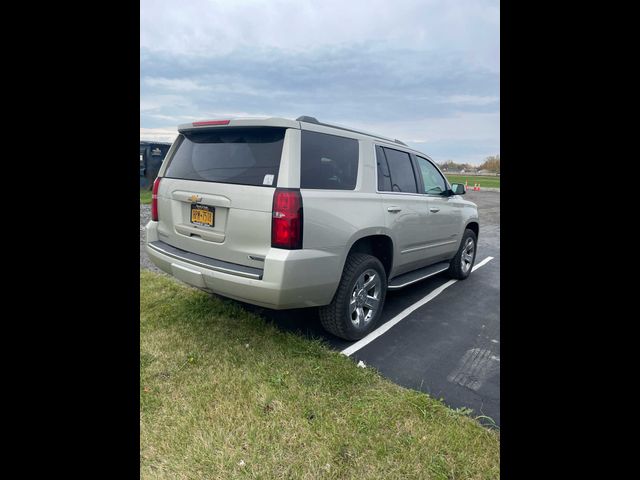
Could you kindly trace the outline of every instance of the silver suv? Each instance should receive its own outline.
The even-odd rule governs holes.
[[[476,204],[462,199],[464,185],[449,183],[429,157],[396,140],[320,122],[304,115],[294,121],[280,118],[219,120],[180,125],[177,139],[170,148],[153,185],[152,219],[147,226],[147,251],[152,261],[162,270],[202,290],[272,309],[318,307],[322,324],[329,332],[348,340],[360,339],[373,330],[381,316],[387,290],[398,289],[444,271],[456,279],[468,277],[475,259],[479,224]]]

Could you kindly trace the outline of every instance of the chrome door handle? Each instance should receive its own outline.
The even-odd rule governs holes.
[[[390,206],[392,207],[388,207],[387,210],[389,212],[396,213],[401,211],[401,209],[400,207]]]
[[[430,212],[435,213],[439,212],[440,209],[436,207],[431,207],[430,210]]]

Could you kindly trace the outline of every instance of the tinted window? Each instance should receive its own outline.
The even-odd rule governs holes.
[[[358,164],[358,154],[359,146],[357,140],[309,131],[302,131],[301,160],[301,188],[354,190],[356,183]]]
[[[388,166],[391,185],[389,191],[400,192],[406,192],[417,193],[417,189],[415,176],[410,157],[408,153],[383,147]]]
[[[378,173],[378,191],[391,191],[391,180],[388,165],[384,151],[381,146],[376,146],[376,153]]]
[[[155,146],[151,148],[150,154],[153,156],[159,156],[164,157],[166,154],[169,148],[169,146]]]
[[[418,163],[422,176],[424,184],[424,193],[431,194],[439,194],[447,190],[446,183],[443,177],[433,165],[427,160],[421,157],[417,157]]]
[[[170,160],[165,176],[175,178],[237,184],[276,186],[285,132],[284,128],[232,128],[218,129],[201,132],[186,133],[179,136],[177,149]]]

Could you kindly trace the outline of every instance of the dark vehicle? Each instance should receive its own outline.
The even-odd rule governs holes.
[[[152,188],[153,183],[157,175],[161,165],[172,143],[162,142],[140,141],[140,188]]]

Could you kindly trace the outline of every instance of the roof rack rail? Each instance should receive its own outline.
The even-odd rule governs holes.
[[[314,117],[304,115],[297,118],[296,117],[296,121],[306,122],[329,127],[361,134],[384,140],[399,144],[404,146],[408,146],[403,142],[396,139],[392,139],[378,135],[362,131],[352,129],[344,127],[331,124],[320,122]]]

